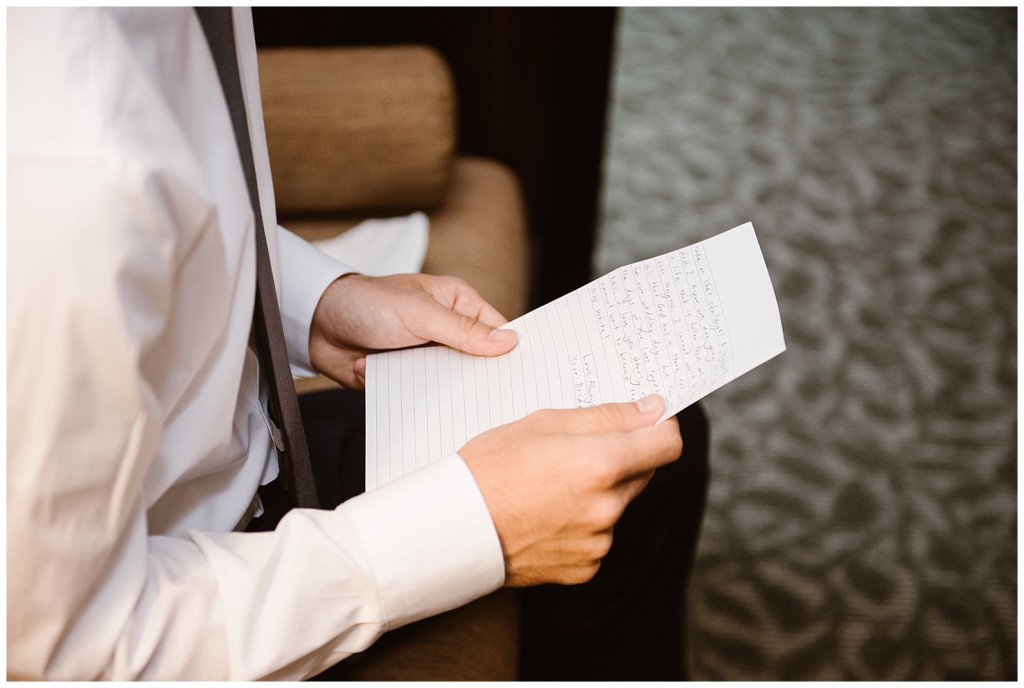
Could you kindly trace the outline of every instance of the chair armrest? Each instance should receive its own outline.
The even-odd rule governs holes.
[[[443,203],[430,213],[430,238],[422,272],[440,275],[452,275],[464,279],[507,318],[514,319],[526,312],[528,300],[528,273],[529,255],[526,212],[524,199],[518,178],[507,166],[494,160],[476,157],[459,156],[454,169],[452,186]]]
[[[298,48],[261,49],[258,53],[263,108],[277,207],[282,214],[308,214],[430,208],[441,200],[450,182],[456,138],[454,89],[449,68],[433,49],[417,46],[390,47]]]
[[[521,629],[520,591],[512,588],[503,588],[487,596],[444,614],[426,619],[387,633],[364,653],[354,655],[321,675],[317,680],[354,681],[476,681],[507,682],[517,680]]]

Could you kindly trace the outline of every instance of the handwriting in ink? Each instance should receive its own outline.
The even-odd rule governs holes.
[[[710,266],[702,247],[698,245],[614,271],[589,287],[589,300],[601,339],[614,344],[615,366],[630,397],[637,398],[651,392],[661,393],[671,403],[703,396],[731,375],[728,331]],[[577,404],[592,401],[581,359],[576,364]]]

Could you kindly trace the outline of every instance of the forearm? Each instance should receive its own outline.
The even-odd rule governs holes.
[[[302,679],[370,646],[384,631],[460,606],[499,587],[504,577],[500,547],[482,500],[465,466],[454,455],[408,478],[351,500],[334,511],[294,510],[283,519],[276,531],[264,533],[189,533],[184,538],[146,537],[144,520],[136,520],[107,551],[53,553],[44,561],[32,553],[12,561],[8,591],[11,620],[8,670],[24,678],[71,679],[142,679],[207,680]],[[73,602],[60,590],[45,594],[52,585],[81,585],[75,574],[101,569],[88,597]],[[20,512],[10,524],[23,532]],[[43,640],[37,629],[58,629]]]

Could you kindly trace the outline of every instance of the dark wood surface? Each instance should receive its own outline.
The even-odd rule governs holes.
[[[256,37],[259,46],[424,44],[436,48],[450,64],[459,97],[459,150],[464,153],[492,157],[509,165],[522,180],[530,223],[532,268],[530,307],[538,306],[589,282],[598,208],[610,72],[616,14],[615,8],[253,8]]]

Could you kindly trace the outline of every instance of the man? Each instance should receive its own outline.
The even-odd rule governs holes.
[[[225,101],[203,32],[192,9],[11,9],[8,14],[9,391],[8,436],[8,672],[13,678],[106,678],[239,679],[307,677],[369,646],[385,631],[458,606],[503,586],[589,581],[612,543],[612,526],[656,469],[680,455],[680,436],[674,420],[654,426],[663,409],[660,398],[583,410],[543,412],[476,437],[455,455],[331,510],[293,509],[272,532],[240,532],[260,506],[256,488],[275,479],[278,470],[256,358],[250,346],[255,266],[253,216]],[[251,17],[236,8],[233,19],[260,197],[292,366],[297,372],[321,371],[350,388],[362,388],[366,353],[436,341],[477,355],[500,355],[515,346],[514,334],[495,329],[505,320],[460,280],[410,275],[379,279],[356,275],[276,225],[259,98]]]

